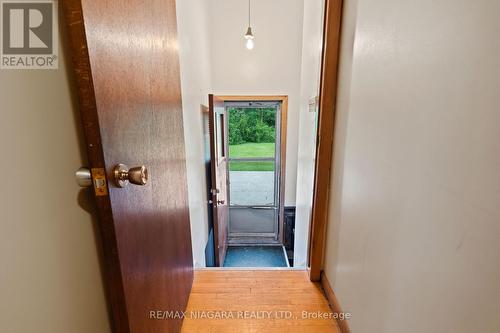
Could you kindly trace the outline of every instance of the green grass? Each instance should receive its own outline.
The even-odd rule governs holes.
[[[274,157],[275,151],[275,143],[243,143],[245,144],[233,145],[229,145],[229,155],[231,158],[236,157],[249,157],[247,158],[254,157]]]
[[[230,171],[274,171],[274,162],[270,161],[254,162],[236,162],[232,161],[234,162],[230,162]]]
[[[245,144],[233,145],[229,145],[229,155],[231,158],[240,157],[252,158],[261,157],[274,157],[275,151],[275,143],[243,143]],[[261,162],[230,162],[230,171],[274,171],[274,161],[263,161]]]

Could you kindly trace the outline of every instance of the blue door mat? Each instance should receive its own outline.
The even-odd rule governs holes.
[[[229,246],[227,252],[224,267],[288,267],[286,258],[282,246]]]

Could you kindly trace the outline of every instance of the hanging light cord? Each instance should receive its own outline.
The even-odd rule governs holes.
[[[248,0],[248,25],[250,28],[251,24],[251,6],[250,1],[252,0]]]

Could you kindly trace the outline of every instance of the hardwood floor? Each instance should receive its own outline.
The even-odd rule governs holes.
[[[196,270],[193,287],[189,300],[186,317],[182,329],[182,333],[313,333],[340,333],[334,318],[317,318],[318,312],[326,316],[332,313],[320,285],[309,281],[307,271],[287,270]]]

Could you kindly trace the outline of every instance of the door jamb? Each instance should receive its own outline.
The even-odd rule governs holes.
[[[281,102],[281,124],[280,133],[281,137],[280,148],[280,182],[279,205],[279,214],[278,237],[280,243],[284,243],[284,234],[283,230],[284,226],[284,213],[285,191],[285,181],[286,159],[287,128],[288,102],[288,95],[252,95],[248,96],[242,95],[215,95],[220,99],[226,102],[243,101],[274,101]]]
[[[308,268],[310,281],[320,281],[324,258],[324,253],[328,220],[328,214],[330,183],[330,179],[333,172],[332,167],[332,160],[334,140],[335,118],[335,107],[337,94],[339,57],[341,28],[342,8],[343,0],[325,0],[325,5],[323,35],[323,51],[321,65],[321,72],[319,102],[319,117],[317,139],[316,162],[315,168],[312,213],[309,243],[309,259]]]

